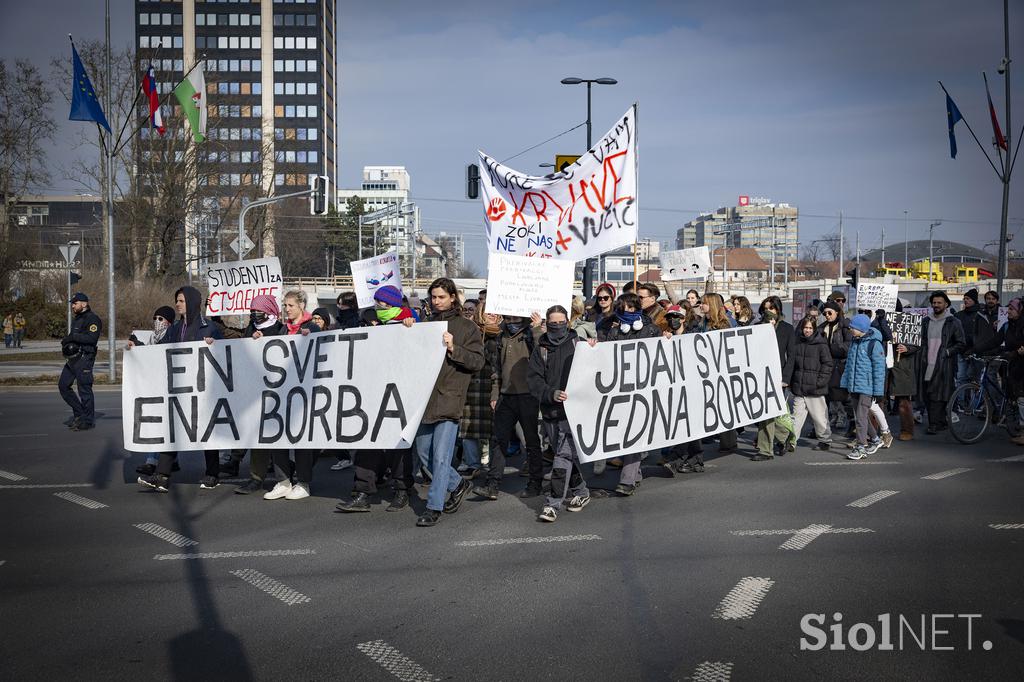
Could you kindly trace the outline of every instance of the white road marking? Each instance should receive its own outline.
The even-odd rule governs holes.
[[[6,562],[6,560],[0,560],[0,566],[4,565]]]
[[[863,508],[867,507],[877,502],[899,493],[901,491],[886,490],[882,490],[858,499],[848,504],[847,506]]]
[[[64,488],[71,488],[94,487],[93,483],[58,483],[56,484],[8,484],[0,485],[0,489],[41,489]]]
[[[845,461],[832,461],[810,462],[804,462],[805,465],[814,466],[831,466],[854,465],[858,466],[866,464],[902,464],[902,462],[894,461],[857,460],[857,461],[843,460]]]
[[[989,462],[1000,462],[1004,463],[1019,462],[1024,462],[1024,454],[1017,455],[998,459],[989,459],[985,461]]]
[[[458,546],[466,547],[479,546],[489,546],[511,544],[542,543],[578,541],[601,540],[599,535],[587,534],[587,535],[552,536],[544,537],[518,538],[511,538],[486,540],[463,541],[455,543]]]
[[[242,569],[230,572],[231,573],[290,606],[310,602],[310,597],[306,596],[258,571],[251,569]]]
[[[287,549],[285,550],[232,551],[226,552],[213,552],[178,554],[160,554],[153,556],[154,560],[184,560],[207,559],[236,558],[261,557],[268,556],[283,556],[306,555],[317,553],[311,549]]]
[[[377,640],[358,644],[357,648],[371,659],[397,678],[405,682],[433,682],[442,679],[431,674],[413,660],[405,656],[399,651],[382,640]]]
[[[49,434],[34,433],[36,434],[0,434],[0,438],[12,438],[35,437],[45,437]]]
[[[774,583],[772,579],[757,577],[745,577],[729,592],[716,608],[712,615],[713,619],[733,620],[748,619],[753,616],[758,606]]]
[[[2,478],[13,481],[20,481],[27,480],[27,478],[18,474],[0,470],[0,478]]]
[[[1016,524],[989,524],[989,527],[995,529],[1024,529],[1024,523],[1020,523]]]
[[[79,505],[91,509],[107,508],[109,506],[100,502],[69,492],[62,492],[60,493],[54,493],[54,496]]]
[[[731,534],[741,536],[790,535],[794,536],[781,545],[778,549],[799,550],[804,548],[822,534],[870,533],[874,530],[866,528],[834,528],[826,524],[812,524],[802,529],[750,530],[730,531]]]
[[[971,471],[973,469],[967,468],[957,468],[921,477],[924,480],[938,480],[950,477],[959,474]]]
[[[728,662],[715,662],[705,661],[698,665],[690,679],[696,682],[729,682],[734,663]]]
[[[133,526],[156,537],[166,541],[178,547],[186,547],[198,545],[198,541],[186,537],[175,532],[153,523],[146,523],[142,524],[133,524]]]

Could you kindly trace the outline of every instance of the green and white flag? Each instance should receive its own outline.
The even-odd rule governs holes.
[[[174,90],[174,94],[188,120],[195,142],[202,142],[206,140],[207,111],[207,96],[202,64],[189,74]]]

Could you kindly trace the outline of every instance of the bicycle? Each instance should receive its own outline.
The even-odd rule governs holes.
[[[1000,370],[1009,362],[1002,357],[980,358],[974,355],[969,355],[964,358],[972,362],[978,361],[985,362],[978,380],[962,384],[954,392],[947,406],[947,422],[954,438],[964,444],[973,444],[980,440],[995,416],[995,426],[1007,427],[1007,419],[1013,411],[1015,403],[1002,388],[1000,378]]]

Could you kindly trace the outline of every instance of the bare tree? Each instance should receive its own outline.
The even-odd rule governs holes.
[[[465,263],[458,271],[456,274],[457,277],[461,278],[478,279],[482,277],[479,271],[473,264]]]
[[[803,246],[801,259],[806,262],[817,262],[821,260],[822,244],[819,240],[815,240]]]
[[[49,180],[44,143],[52,139],[56,128],[50,113],[52,93],[34,65],[27,61],[18,59],[12,64],[0,59],[0,271],[5,279],[12,269],[10,259],[13,253],[8,235],[10,224],[10,210],[29,189],[47,184]]]
[[[828,256],[830,261],[838,261],[840,256],[840,241],[838,228],[817,240],[824,248],[824,253]],[[843,257],[847,260],[852,257],[852,250],[849,238],[842,241],[842,249]]]

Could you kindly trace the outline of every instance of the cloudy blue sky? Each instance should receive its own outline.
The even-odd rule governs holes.
[[[592,2],[519,0],[513,3],[394,0],[386,3],[338,2],[340,154],[342,185],[357,186],[363,165],[406,165],[427,231],[465,232],[470,262],[485,264],[480,207],[464,200],[464,171],[479,147],[502,160],[585,120],[585,89],[559,85],[562,76],[615,77],[620,84],[594,89],[594,138],[600,136],[633,101],[639,102],[641,237],[667,242],[698,211],[734,204],[739,194],[767,196],[800,207],[802,243],[833,230],[842,209],[850,238],[859,231],[863,250],[879,245],[883,226],[889,242],[903,240],[903,210],[909,211],[910,239],[926,237],[929,221],[942,218],[941,235],[980,247],[997,237],[1001,197],[1000,182],[961,123],[957,128],[959,158],[949,159],[942,80],[985,145],[992,139],[980,71],[987,69],[1002,117],[1004,80],[994,72],[1002,54],[1002,2],[961,0],[830,2]],[[6,59],[24,55],[46,66],[51,55],[65,53],[68,29],[85,39],[102,37],[102,3],[96,0],[4,3],[0,55]],[[586,144],[582,128],[516,158],[510,165],[529,171],[559,153],[579,153]],[[1013,246],[1024,250],[1024,200],[1019,168],[1011,188],[1010,231],[1021,234]],[[132,2],[113,0],[115,43],[131,42]],[[1024,118],[1024,57],[1015,63],[1016,138]],[[1024,6],[1011,1],[1011,46],[1024,44]],[[66,160],[75,124],[62,126],[54,161]]]

